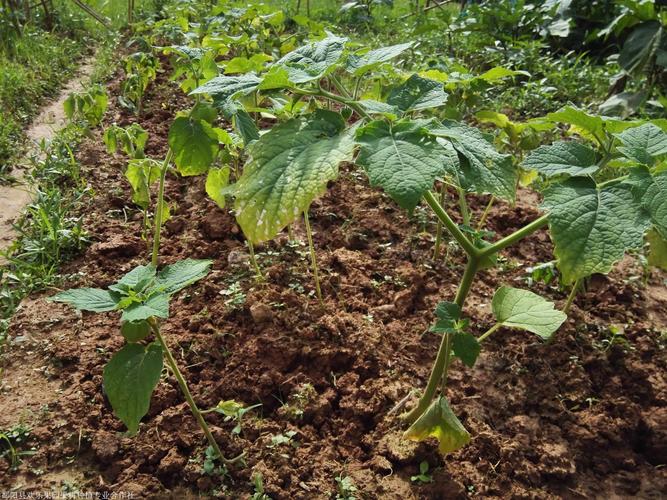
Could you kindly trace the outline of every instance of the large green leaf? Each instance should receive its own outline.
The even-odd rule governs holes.
[[[522,166],[528,170],[536,170],[547,177],[552,177],[557,175],[580,176],[587,176],[592,174],[599,168],[597,164],[598,159],[595,151],[587,146],[576,142],[569,141],[567,142],[557,142],[551,145],[541,146],[535,150],[527,157]]]
[[[287,54],[278,61],[275,64],[286,69],[290,81],[295,84],[304,83],[319,79],[323,76],[335,65],[339,62],[344,52],[345,44],[348,38],[343,38],[331,35],[322,40],[305,45]]]
[[[492,309],[498,323],[504,326],[526,330],[536,334],[544,339],[549,339],[554,332],[558,329],[567,318],[567,314],[555,309],[553,303],[530,291],[504,286],[496,291],[492,301]]]
[[[154,284],[154,289],[162,292],[168,295],[171,295],[183,289],[206,276],[210,272],[210,268],[213,262],[212,260],[201,260],[188,258],[167,266],[159,272]]]
[[[234,76],[219,76],[214,78],[192,91],[191,94],[208,94],[218,103],[224,103],[232,100],[236,97],[249,94],[255,91],[261,83],[261,79],[252,73]]]
[[[659,21],[649,21],[638,25],[626,40],[619,55],[618,62],[621,67],[629,73],[641,72],[659,48],[664,34],[664,29]]]
[[[134,343],[130,343],[117,352],[105,367],[103,375],[104,388],[115,414],[127,427],[131,435],[137,433],[141,419],[148,413],[152,393],[160,379],[163,363],[163,355],[161,345],[153,343],[147,347]]]
[[[169,317],[169,298],[167,294],[163,293],[155,293],[143,302],[135,302],[131,304],[125,309],[123,311],[121,318],[123,322],[141,321],[146,320],[152,317],[167,318]]]
[[[652,166],[657,159],[667,154],[667,133],[652,123],[646,123],[637,127],[630,128],[616,135],[616,136],[623,145],[617,148],[623,155],[630,159],[645,165]]]
[[[598,116],[590,114],[572,105],[568,105],[555,112],[547,114],[546,118],[549,120],[572,125],[572,132],[576,133],[584,137],[594,139],[600,142],[604,140],[604,130],[605,126],[602,118]]]
[[[218,136],[212,126],[204,120],[199,120],[181,116],[174,120],[168,134],[168,143],[174,154],[174,159],[180,174],[184,176],[199,175],[205,173],[213,161],[218,150]]]
[[[445,104],[447,100],[447,94],[444,92],[442,83],[432,80],[424,78],[416,74],[414,74],[403,83],[391,91],[387,100],[388,104],[396,107],[404,113],[441,106]]]
[[[449,139],[455,148],[466,160],[461,163],[457,180],[464,189],[479,193],[489,193],[501,198],[513,201],[515,197],[516,186],[519,173],[513,164],[509,155],[505,155],[497,152],[492,143],[482,132],[465,124],[446,119],[440,126],[436,126],[429,129],[432,134]]]
[[[551,186],[545,190],[543,207],[549,211],[549,224],[564,282],[569,284],[580,278],[596,273],[607,273],[615,262],[622,258],[627,249],[641,248],[644,234],[651,223],[644,211],[635,200],[630,185],[616,183],[599,189],[592,180],[583,178],[572,178],[561,184]]]
[[[327,182],[337,177],[339,163],[351,160],[355,144],[352,137],[353,131],[343,131],[346,123],[340,114],[320,109],[309,118],[297,118],[274,127],[251,146],[249,150],[251,160],[244,168],[242,176],[234,186],[235,206],[238,221],[246,236],[253,242],[259,242],[273,238],[280,230],[300,216],[318,195],[325,191]]]
[[[361,76],[371,70],[397,57],[412,46],[411,42],[391,46],[383,47],[369,51],[360,56],[352,55],[347,59],[346,69],[357,77]]]
[[[404,433],[405,438],[415,441],[423,441],[431,436],[439,440],[439,451],[444,454],[452,452],[466,445],[470,440],[470,435],[452,411],[445,397],[439,396],[428,408]]]
[[[119,294],[106,290],[94,288],[81,288],[63,291],[49,298],[49,300],[57,302],[64,302],[80,310],[96,312],[105,312],[114,310],[117,306],[120,298]]]
[[[422,122],[403,121],[392,124],[382,121],[374,121],[360,129],[356,140],[362,145],[357,161],[367,172],[372,186],[380,186],[403,208],[413,210],[427,190],[431,189],[436,179],[446,174],[455,175],[455,170],[458,160],[455,151],[446,145],[441,144],[433,137],[429,135]]]
[[[652,175],[647,168],[643,167],[632,169],[628,182],[631,186],[632,191],[642,208],[649,214],[651,222],[663,238],[667,238],[667,171],[665,171]]]

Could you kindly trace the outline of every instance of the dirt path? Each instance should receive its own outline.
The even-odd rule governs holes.
[[[56,99],[44,106],[42,110],[26,131],[30,144],[21,163],[13,172],[17,182],[11,186],[0,186],[0,251],[8,248],[15,239],[15,232],[12,225],[23,209],[30,201],[32,197],[31,188],[24,180],[26,166],[29,165],[29,157],[40,154],[40,143],[51,139],[57,131],[64,127],[66,120],[63,109],[63,103],[72,92],[80,91],[88,80],[92,72],[94,65],[91,60],[83,63],[74,76],[62,89]],[[0,259],[1,264],[5,259]]]

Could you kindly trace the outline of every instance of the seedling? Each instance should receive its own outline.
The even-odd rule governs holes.
[[[335,500],[356,500],[356,493],[358,490],[350,476],[344,475],[341,472],[335,479],[337,490]]]
[[[105,89],[100,85],[93,85],[84,91],[72,93],[63,103],[64,111],[68,119],[72,121],[84,120],[91,126],[97,126],[101,121],[106,110],[108,102],[108,98]]]
[[[231,432],[236,435],[240,434],[242,430],[242,419],[245,414],[250,411],[261,406],[261,404],[253,405],[249,407],[245,407],[241,404],[233,400],[228,400],[226,401],[222,401],[215,407],[211,409],[202,411],[202,413],[207,413],[214,412],[219,413],[225,416],[225,422],[233,420],[237,423]]]
[[[137,52],[128,56],[125,60],[125,67],[126,77],[121,86],[121,94],[118,99],[120,105],[134,112],[139,116],[142,115],[144,95],[148,87],[156,78],[159,65],[158,59],[150,53],[144,52]]]
[[[163,359],[167,361],[167,366],[177,380],[180,388],[193,414],[216,456],[226,465],[238,462],[244,455],[229,460],[223,455],[194,399],[170,349],[160,329],[159,319],[167,319],[169,315],[169,301],[172,295],[205,277],[209,271],[212,261],[187,259],[165,267],[159,271],[152,264],[138,266],[106,289],[90,288],[72,289],[58,293],[50,300],[66,303],[82,311],[100,312],[121,311],[121,332],[127,344],[111,358],[104,370],[103,377],[104,389],[115,414],[127,427],[130,435],[137,434],[141,420],[148,412],[151,396],[160,379],[163,367]],[[154,340],[146,345],[147,339],[152,335]]]
[[[114,124],[107,128],[104,133],[103,139],[109,153],[115,153],[119,148],[132,159],[144,159],[144,151],[148,138],[148,133],[138,123],[134,123],[129,126],[124,128]]]
[[[411,481],[416,482],[421,484],[425,484],[429,483],[433,481],[433,477],[428,473],[429,469],[429,465],[428,461],[422,461],[419,466],[419,474],[411,476]]]

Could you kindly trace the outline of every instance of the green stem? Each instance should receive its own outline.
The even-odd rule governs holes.
[[[451,346],[447,335],[443,335],[439,349],[425,390],[416,407],[406,415],[406,421],[410,424],[414,423],[428,408],[436,393],[439,384],[443,379],[445,375],[445,369],[449,365],[451,354]],[[459,286],[455,301],[458,306],[462,308],[473,282],[479,266],[479,259],[476,257],[470,257]]]
[[[255,251],[254,250],[254,246],[250,240],[247,240],[247,241],[249,252],[251,263],[256,271],[257,279],[261,281],[264,278],[260,268],[256,259]]]
[[[360,86],[361,88],[362,78],[360,77],[358,77],[356,81],[354,91],[352,96],[354,100],[357,100],[359,96]]]
[[[459,228],[457,224],[452,220],[440,204],[431,191],[427,191],[424,195],[425,200],[445,227],[464,250],[470,257],[477,257],[480,252],[465,235]]]
[[[493,333],[499,329],[502,325],[501,323],[497,323],[494,325],[477,339],[477,341],[481,343]]]
[[[490,245],[483,248],[479,253],[480,258],[492,255],[526,237],[544,226],[548,223],[548,215],[545,214],[527,225],[504,238]]]
[[[470,226],[470,216],[464,190],[462,188],[458,188],[459,201],[459,205],[462,217],[463,223],[466,226]]]
[[[157,204],[154,226],[154,232],[152,256],[152,261],[153,266],[157,267],[159,263],[159,252],[161,233],[164,205],[165,180],[168,169],[173,157],[173,152],[170,148],[166,155],[160,174]]]
[[[204,433],[210,445],[224,464],[229,465],[236,463],[244,457],[244,453],[232,459],[228,459],[224,456],[210,430],[189,389],[186,381],[179,369],[177,364],[165,340],[160,331],[159,327],[155,318],[150,318],[149,323],[154,334],[161,345],[166,359],[170,369],[175,377],[184,396],[191,410],[201,429]]]
[[[292,91],[297,94],[316,97],[322,97],[345,105],[349,107],[359,114],[361,117],[369,119],[371,118],[369,114],[355,101],[329,92],[321,88],[316,91],[310,91],[299,89],[293,89]]]
[[[577,279],[573,285],[571,290],[569,294],[565,305],[562,311],[563,313],[568,314],[569,310],[575,299],[581,283],[581,279]]]
[[[433,259],[437,260],[440,254],[440,252],[442,241],[443,225],[442,221],[438,218],[437,226],[436,231],[436,238],[434,246],[434,254]],[[440,191],[439,202],[441,206],[445,204],[445,198],[446,190],[443,184]]]
[[[495,196],[491,195],[490,199],[483,213],[477,226],[477,231],[481,231],[483,228],[486,222],[486,220],[495,201]]]
[[[309,222],[308,211],[303,211],[304,217],[305,226],[309,247],[311,259],[311,263],[317,296],[319,301],[321,305],[324,305],[320,284],[318,268],[316,255],[313,242],[311,227]]]

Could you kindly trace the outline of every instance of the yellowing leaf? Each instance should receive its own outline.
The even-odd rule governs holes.
[[[413,441],[423,441],[431,437],[438,439],[439,443],[439,451],[444,454],[452,452],[462,447],[468,443],[471,438],[468,432],[451,410],[446,398],[439,396],[431,405],[404,433],[404,437]]]

